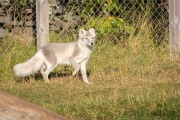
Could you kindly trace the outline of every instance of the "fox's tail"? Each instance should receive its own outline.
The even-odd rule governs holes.
[[[27,76],[36,72],[42,68],[43,63],[43,59],[42,54],[41,52],[37,52],[31,59],[26,62],[17,64],[13,69],[14,72],[16,76]]]

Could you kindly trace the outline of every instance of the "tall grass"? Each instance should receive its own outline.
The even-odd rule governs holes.
[[[89,63],[87,64],[88,78],[93,84],[89,85],[82,82],[80,77],[76,77],[74,78],[70,75],[73,70],[73,67],[59,66],[50,75],[51,83],[49,84],[45,83],[40,76],[35,78],[34,82],[23,81],[23,78],[16,78],[12,72],[12,69],[15,64],[25,61],[33,56],[36,50],[35,44],[25,44],[18,40],[12,40],[12,38],[3,39],[0,51],[1,55],[0,60],[0,85],[1,89],[33,103],[54,111],[71,119],[94,120],[98,119],[101,120],[140,119],[179,119],[180,115],[180,70],[178,61],[173,62],[169,60],[169,44],[166,42],[160,46],[153,45],[153,41],[149,35],[148,30],[147,23],[144,23],[141,31],[135,36],[130,36],[126,43],[113,45],[113,41],[101,40],[105,38],[98,38],[91,57]],[[62,41],[54,38],[51,40]],[[54,36],[56,36],[53,32]]]

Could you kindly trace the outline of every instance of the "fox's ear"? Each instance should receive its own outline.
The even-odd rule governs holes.
[[[93,28],[89,29],[90,30],[88,31],[94,35],[95,35],[95,30],[96,29]]]
[[[81,28],[79,31],[79,37],[81,37],[85,35],[86,31],[85,30]]]

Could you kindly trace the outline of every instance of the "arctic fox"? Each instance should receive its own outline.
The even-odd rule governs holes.
[[[40,49],[31,59],[26,62],[18,64],[13,68],[13,70],[16,76],[27,76],[37,72],[39,69],[41,73],[43,77],[43,78],[46,82],[50,82],[48,78],[49,73],[54,70],[57,65],[60,64],[69,64],[73,65],[75,69],[73,73],[72,74],[74,77],[81,69],[81,73],[83,81],[89,84],[92,84],[88,81],[86,71],[86,64],[88,61],[92,52],[92,51],[95,41],[96,36],[94,27],[88,30],[90,31],[83,30],[85,29],[80,29],[79,33],[78,40],[77,42],[65,43],[51,43],[47,44]],[[47,69],[44,71],[45,67]]]

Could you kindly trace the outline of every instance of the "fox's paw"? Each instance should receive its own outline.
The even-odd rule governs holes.
[[[78,72],[73,72],[72,75],[74,77],[76,77],[77,73]]]
[[[74,73],[71,75],[74,77],[77,75]]]
[[[49,80],[45,80],[46,83],[50,83],[50,81]]]
[[[91,82],[85,82],[88,84],[94,84]]]

